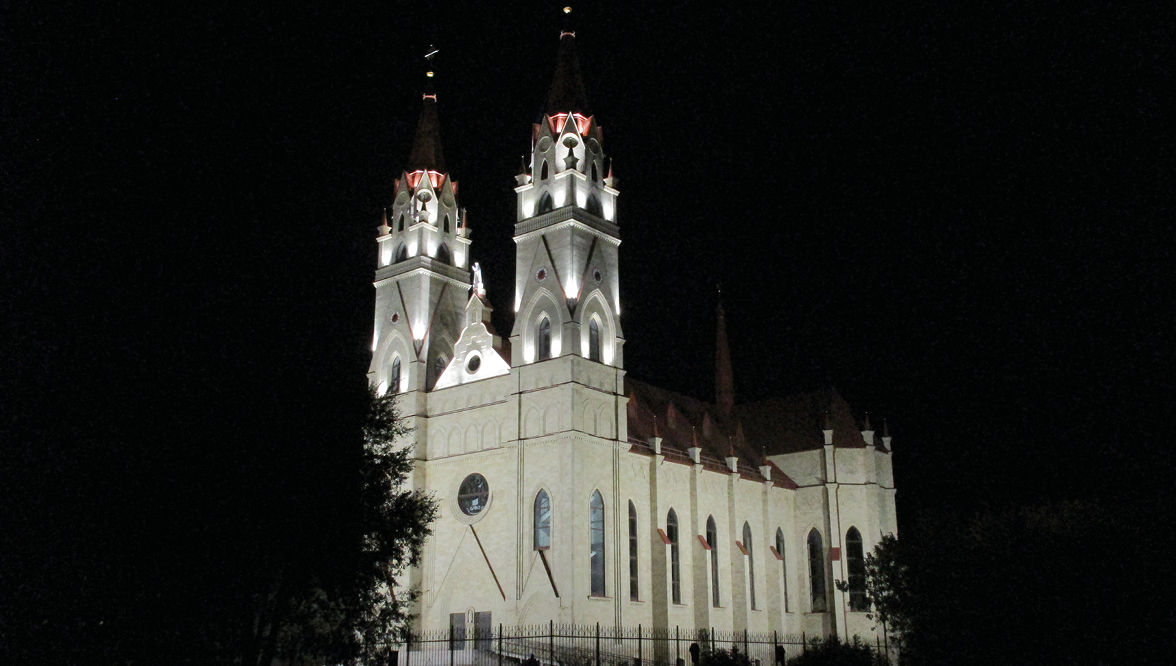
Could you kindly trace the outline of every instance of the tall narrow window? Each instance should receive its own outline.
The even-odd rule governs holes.
[[[404,230],[404,221],[405,217],[403,213],[398,216],[397,231],[402,233]]]
[[[596,319],[591,319],[589,329],[589,358],[593,361],[600,362],[601,358],[600,345],[600,336],[599,325]]]
[[[389,375],[389,389],[395,394],[400,392],[401,368],[400,356],[394,358]]]
[[[553,210],[553,200],[550,194],[545,191],[541,196],[538,209],[538,214],[542,214]],[[543,168],[546,169],[546,163]]]
[[[550,322],[547,317],[542,317],[538,324],[536,337],[537,353],[537,360],[541,361],[551,358],[551,337]]]
[[[401,243],[397,248],[395,262],[400,262],[406,260],[408,257],[406,244]]]
[[[707,543],[710,548],[711,581],[712,593],[712,605],[717,608],[720,607],[719,573],[717,539],[717,529],[713,516],[708,516],[706,527],[706,537]]]
[[[635,601],[639,599],[638,549],[638,532],[637,515],[635,507],[631,499],[628,503],[629,533],[628,531],[629,551],[629,589],[630,599]]]
[[[447,213],[443,219],[443,233],[450,233],[450,217]]]
[[[679,537],[678,520],[675,511],[671,508],[667,517],[667,535],[670,541],[671,569],[672,600],[674,604],[681,604],[681,585],[680,570]]]
[[[534,500],[534,523],[533,544],[534,550],[544,550],[550,548],[551,530],[551,519],[552,515],[550,498],[547,492],[541,489]]]
[[[598,197],[594,193],[588,197],[586,205],[587,211],[592,214],[603,217],[602,207]]]
[[[754,553],[753,542],[753,535],[749,525],[746,521],[743,527],[743,541],[747,554],[748,580],[750,605],[753,610],[757,608],[755,592]]]
[[[592,181],[595,182],[599,181],[598,174],[598,169],[597,165],[594,160],[591,165],[591,173]]]
[[[605,580],[605,558],[604,503],[599,490],[593,492],[590,504],[590,563],[591,595],[603,597],[606,593]]]
[[[814,613],[827,611],[826,598],[825,568],[823,542],[821,534],[814,528],[809,534],[808,539],[811,609]]]
[[[437,260],[445,264],[450,264],[452,263],[449,249],[447,245],[443,244],[438,248],[436,255]]]
[[[541,180],[546,180],[549,176],[549,170],[547,160],[543,160],[541,168]]]
[[[848,574],[849,600],[851,611],[868,611],[868,603],[866,595],[866,575],[862,539],[860,533],[854,526],[848,530],[846,537],[846,554]]]
[[[782,529],[778,528],[776,534],[776,550],[780,559],[782,569],[783,581],[783,588],[784,601],[783,606],[785,612],[789,612],[788,585],[788,576],[786,560],[784,537]]]

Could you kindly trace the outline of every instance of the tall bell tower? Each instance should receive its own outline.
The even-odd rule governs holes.
[[[378,267],[375,274],[376,306],[369,380],[382,392],[415,393],[419,399],[403,401],[406,416],[419,412],[423,405],[423,393],[431,390],[452,356],[453,346],[461,331],[465,305],[471,283],[469,271],[469,233],[463,209],[457,203],[458,184],[446,170],[442,151],[432,67],[433,52],[429,54],[421,112],[408,162],[394,185],[393,203],[386,209],[378,237]]]
[[[623,339],[619,319],[619,302],[617,196],[610,164],[603,152],[603,131],[589,111],[575,49],[575,32],[568,27],[561,32],[554,78],[541,120],[532,127],[530,160],[516,177],[517,211],[514,239],[516,244],[515,323],[511,334],[513,367],[566,355],[577,355],[622,369],[623,365]]]

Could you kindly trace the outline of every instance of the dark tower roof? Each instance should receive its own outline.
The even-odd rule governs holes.
[[[716,383],[716,405],[720,414],[724,417],[729,417],[733,411],[734,403],[733,374],[725,321],[725,314],[720,300],[717,310],[716,359],[715,379]]]
[[[426,94],[423,100],[423,104],[412,148],[405,171],[428,170],[440,172],[446,172],[442,149],[436,99],[436,95]]]
[[[547,115],[573,112],[588,115],[586,98],[575,47],[575,33],[566,28],[561,34],[555,74],[549,93],[546,111]]]

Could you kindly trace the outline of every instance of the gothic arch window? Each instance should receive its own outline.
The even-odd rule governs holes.
[[[603,212],[601,204],[598,197],[594,194],[589,196],[587,203],[587,211],[592,214],[603,217]]]
[[[786,561],[784,537],[782,529],[778,528],[776,532],[775,541],[776,550],[781,563],[784,586],[783,592],[784,598],[784,612],[789,612],[788,589],[788,577]]]
[[[808,549],[810,588],[811,609],[814,613],[827,611],[824,554],[823,541],[820,533],[814,527],[808,535]]]
[[[601,356],[600,325],[594,317],[590,322],[589,327],[589,357],[591,361],[601,362]]]
[[[849,602],[851,611],[868,611],[868,603],[866,595],[866,577],[862,538],[857,528],[851,526],[846,535],[846,561],[848,573]]]
[[[549,192],[544,192],[540,198],[538,210],[538,214],[542,214],[553,210],[553,200]],[[544,169],[546,169],[546,162],[544,165]]]
[[[547,492],[541,489],[535,497],[534,506],[534,523],[533,544],[534,550],[545,550],[550,548],[552,511],[550,498]]]
[[[754,550],[753,545],[753,536],[749,523],[745,522],[743,528],[743,543],[744,547],[747,552],[747,565],[750,605],[753,611],[757,608],[755,592]]]
[[[408,257],[406,244],[402,243],[397,247],[395,262],[399,263],[407,259]]]
[[[443,219],[443,229],[442,229],[444,233],[450,233],[450,218],[449,214],[446,214]]]
[[[447,365],[447,360],[444,355],[439,355],[434,362],[434,386],[441,377],[444,372]]]
[[[401,361],[399,355],[393,359],[389,375],[388,385],[393,394],[396,394],[400,392],[401,379]]]
[[[397,228],[397,232],[404,232],[404,222],[405,218],[404,213],[400,213],[398,217]]]
[[[449,248],[445,243],[439,246],[436,254],[436,258],[438,261],[448,265],[452,263]]]
[[[706,540],[710,550],[711,579],[712,595],[712,606],[716,608],[720,607],[719,571],[717,541],[717,529],[713,516],[708,516],[706,527]]]
[[[538,323],[536,334],[537,360],[541,361],[551,358],[551,329],[550,320],[544,315]]]
[[[547,161],[543,160],[541,167],[541,180],[546,181],[549,176],[549,169]]]
[[[672,602],[675,604],[681,604],[681,585],[680,568],[679,537],[678,520],[675,511],[671,508],[668,513],[667,518],[667,536],[670,541]]]
[[[629,553],[629,589],[630,599],[635,601],[639,599],[639,580],[638,557],[638,525],[636,509],[631,499],[628,503],[629,530],[628,531]]]
[[[594,160],[591,165],[591,173],[592,181],[596,183],[599,179],[598,174],[598,169],[597,165]]]
[[[591,596],[604,597],[606,593],[605,580],[605,552],[604,502],[599,491],[595,490],[591,496],[590,507],[590,566]]]

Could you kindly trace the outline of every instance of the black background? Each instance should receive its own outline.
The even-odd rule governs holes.
[[[1159,12],[1110,2],[942,3],[623,3],[577,6],[574,26],[588,97],[618,176],[625,364],[629,375],[703,399],[713,397],[715,286],[722,281],[739,402],[830,386],[893,432],[900,526],[920,508],[1090,498],[1154,513],[1172,493],[1172,122],[1163,91],[1172,81],[1172,24]],[[151,567],[216,567],[234,542],[220,526],[328,473],[337,408],[362,385],[369,357],[377,224],[408,153],[419,110],[424,54],[433,43],[445,155],[473,229],[473,258],[484,266],[498,330],[510,331],[515,174],[550,82],[562,19],[559,3],[306,3],[280,7],[200,6],[146,8],[14,3],[5,8],[3,204],[5,452],[8,571],[43,609],[53,580],[62,607],[87,594],[158,594]]]

